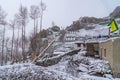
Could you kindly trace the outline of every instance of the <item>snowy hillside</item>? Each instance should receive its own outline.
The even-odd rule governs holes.
[[[105,25],[97,25],[99,24],[93,26],[97,26],[93,29],[88,30],[82,29],[80,29],[78,35],[81,36],[87,36],[85,35],[90,36],[100,36],[98,35],[104,36],[108,35],[109,31],[109,26]],[[111,33],[111,35],[114,35],[116,33],[119,34],[119,31],[116,31],[115,33]],[[120,27],[120,26],[119,25],[119,27]]]

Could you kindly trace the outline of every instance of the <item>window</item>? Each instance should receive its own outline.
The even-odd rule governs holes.
[[[106,49],[104,49],[104,57],[106,57]]]

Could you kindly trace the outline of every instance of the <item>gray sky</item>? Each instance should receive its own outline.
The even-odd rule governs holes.
[[[64,27],[69,26],[73,21],[77,20],[81,17],[86,16],[103,17],[108,16],[110,12],[112,12],[115,8],[115,7],[120,5],[120,0],[43,0],[44,4],[45,2],[47,6],[47,10],[44,12],[43,21],[43,25],[45,28],[50,27],[51,27],[52,20],[53,21],[54,21],[56,25]],[[9,20],[12,19],[13,15],[18,12],[19,7],[20,5],[20,1],[25,7],[26,5],[29,9],[31,5],[36,4],[34,5],[39,5],[40,1],[41,0],[20,0],[22,1],[18,0],[0,0],[0,4],[4,10],[8,13],[7,19]]]

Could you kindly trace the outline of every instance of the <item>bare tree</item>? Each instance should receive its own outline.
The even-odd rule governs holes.
[[[40,16],[40,10],[38,6],[34,5],[32,5],[30,11],[30,18],[33,19],[34,23],[34,36],[36,36],[38,27],[38,19]],[[35,53],[36,49],[32,48],[32,54],[35,55]],[[34,42],[35,44],[32,46],[35,46],[36,42],[37,41],[35,37]]]
[[[1,65],[3,65],[4,61],[4,47],[5,43],[4,45],[5,41],[5,34],[6,28],[5,30],[6,24],[7,23],[3,23],[4,26],[3,33],[2,46],[2,61]]]
[[[9,42],[9,38],[7,38],[5,42],[6,53],[5,58],[5,62],[6,64],[9,59],[10,61],[10,53],[11,55],[10,48],[8,46]]]
[[[5,28],[6,24],[5,19],[7,15],[5,11],[3,10],[2,9],[0,5],[0,24],[3,25],[4,29],[3,27],[3,31],[2,44],[2,48],[1,61],[1,65],[3,65],[4,53],[4,47],[5,35]]]
[[[40,50],[37,50],[38,54],[40,52],[41,44],[40,45],[41,38],[40,40],[41,36],[40,36],[42,32],[41,33],[42,29],[42,25],[43,17],[43,13],[46,9],[46,7],[45,3],[42,2],[42,0],[41,0],[41,4],[40,2],[39,8],[40,14],[39,12],[40,18],[40,28],[39,35],[37,35],[37,39],[36,43],[40,42],[39,43],[38,45],[37,43],[37,48]]]
[[[34,36],[37,32],[38,26],[38,19],[40,14],[39,7],[35,5],[32,5],[30,11],[30,18],[34,20]]]
[[[17,33],[17,43],[16,46],[17,44],[16,49],[16,54],[19,54],[19,38],[20,28],[17,24],[17,30],[18,28]],[[20,58],[16,58],[18,59],[19,62],[20,60]]]
[[[26,58],[25,51],[25,39],[26,33],[25,35],[26,31],[25,33],[26,29],[26,25],[28,21],[28,12],[26,7],[20,6],[19,11],[19,13],[17,15],[16,13],[17,23],[18,21],[21,26],[22,32],[22,37],[21,35],[22,39],[22,52],[23,60],[24,62]]]
[[[40,6],[39,10],[40,8],[40,32],[42,29],[42,25],[43,17],[43,13],[46,9],[46,7],[45,3],[41,2],[43,1],[41,0]]]
[[[13,63],[16,62],[20,62],[20,58],[22,58],[18,55],[20,55],[18,51],[19,51],[18,43],[18,39],[17,37],[14,41],[14,50],[15,54],[14,55],[14,59]]]
[[[14,44],[14,38],[15,26],[15,20],[11,20],[9,24],[10,26],[11,29],[12,27],[12,32],[13,32],[12,36],[12,40],[11,53],[11,60],[13,63],[14,59],[14,56],[13,58],[14,54],[13,52]]]
[[[16,52],[17,56],[20,55],[19,49],[20,45],[20,39],[19,41],[20,37],[20,29],[22,29],[21,26],[22,25],[21,20],[19,14],[15,14],[15,18],[17,31],[17,42],[15,43],[16,45]],[[17,57],[17,58],[20,63],[20,57],[21,56]]]

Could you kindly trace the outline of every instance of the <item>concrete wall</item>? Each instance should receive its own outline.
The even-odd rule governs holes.
[[[116,38],[118,39],[110,40],[103,42],[100,43],[100,47],[99,51],[100,53],[100,57],[105,60],[109,61],[113,74],[113,77],[120,77],[120,38]],[[106,56],[105,57],[105,52],[106,52]],[[105,50],[106,48],[106,51]]]
[[[112,76],[116,77],[120,77],[120,38],[116,39],[115,39],[113,43],[113,73],[114,75]]]
[[[113,68],[113,45],[111,40],[108,41],[100,43],[100,48],[99,46],[100,50],[99,48],[100,57],[105,60],[108,61],[109,61],[109,63],[111,67],[112,70]],[[106,51],[105,52],[105,50],[106,50]]]

